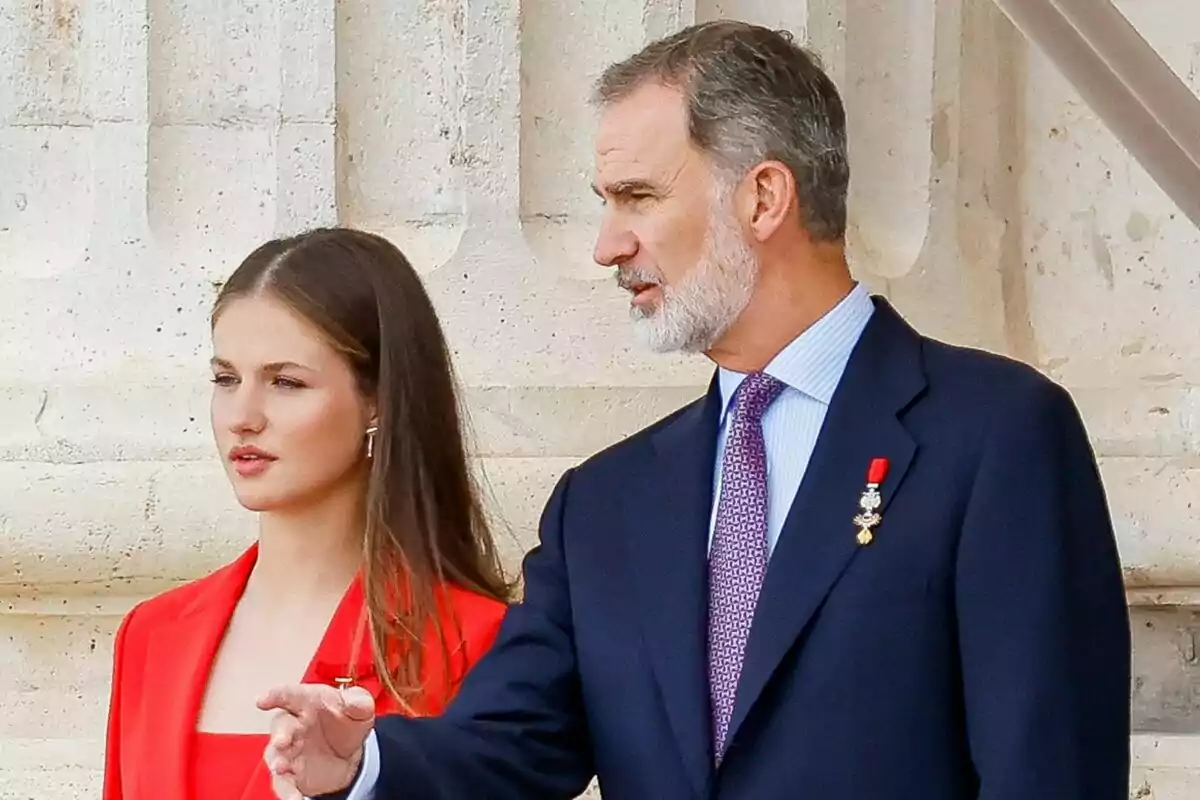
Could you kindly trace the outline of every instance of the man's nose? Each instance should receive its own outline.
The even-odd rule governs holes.
[[[629,260],[638,252],[638,239],[627,227],[620,225],[614,217],[607,215],[601,225],[595,246],[593,257],[595,262],[601,266],[608,267],[618,266]]]

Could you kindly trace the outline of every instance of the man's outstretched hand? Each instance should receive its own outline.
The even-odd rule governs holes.
[[[346,790],[352,785],[362,760],[364,743],[374,724],[375,710],[374,700],[366,690],[356,686],[343,690],[326,685],[305,684],[280,687],[271,690],[257,701],[258,708],[265,711],[278,710],[263,758],[272,776],[272,788],[279,800],[297,800]]]

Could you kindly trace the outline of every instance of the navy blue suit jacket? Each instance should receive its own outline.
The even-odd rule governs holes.
[[[598,774],[605,800],[927,800],[1127,800],[1130,640],[1123,581],[1106,501],[1084,427],[1067,393],[1025,365],[981,352],[948,346],[918,335],[881,299],[852,355],[771,562],[754,619],[724,760],[714,768],[706,677],[706,555],[719,401],[715,381],[707,396],[562,475],[543,513],[539,544],[524,560],[525,598],[510,611],[492,651],[478,663],[444,717],[429,719],[381,718],[376,726],[382,765],[376,800],[428,798],[571,798]],[[859,547],[853,522],[870,460],[890,459],[875,542]]]

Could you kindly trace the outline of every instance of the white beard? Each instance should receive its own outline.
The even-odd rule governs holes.
[[[661,302],[653,308],[631,307],[631,315],[639,341],[654,352],[664,353],[678,351],[690,353],[706,352],[723,336],[749,303],[758,277],[759,263],[727,210],[728,203],[718,202],[710,220],[703,255],[693,269],[674,285],[663,284],[660,276],[631,269],[620,277],[624,281],[654,283],[660,286]]]

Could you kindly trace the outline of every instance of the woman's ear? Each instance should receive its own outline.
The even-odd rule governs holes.
[[[367,421],[367,427],[378,427],[378,401],[376,397],[372,396],[366,397],[363,409],[365,417]]]

